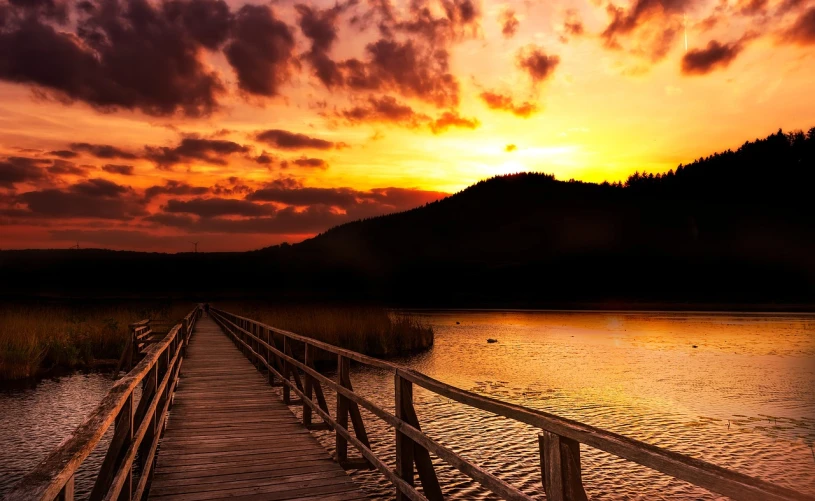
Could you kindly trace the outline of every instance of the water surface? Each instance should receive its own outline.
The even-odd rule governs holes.
[[[499,399],[532,407],[597,426],[811,494],[815,489],[815,315],[666,313],[415,311],[436,328],[436,343],[431,351],[396,360],[444,382]],[[0,495],[72,432],[113,384],[108,375],[78,375],[42,381],[33,388],[0,391]],[[416,408],[424,431],[501,478],[542,500],[536,429],[463,406],[416,387]],[[596,450],[582,446],[583,481],[591,499],[718,499],[706,491]],[[393,376],[354,365],[351,376],[356,390],[393,412]],[[454,499],[490,499],[490,495],[459,473],[436,461],[445,494]],[[375,451],[393,465],[393,431],[367,412],[362,412]],[[377,472],[360,472],[353,475],[375,498],[392,499],[394,490]],[[100,446],[78,476],[78,491],[86,493],[105,448]],[[318,436],[327,449],[333,449],[333,434],[319,431]],[[332,410],[336,397],[327,392]]]

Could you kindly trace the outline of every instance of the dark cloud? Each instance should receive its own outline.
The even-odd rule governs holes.
[[[103,179],[91,179],[73,185],[66,189],[47,189],[20,194],[17,200],[26,204],[31,215],[58,218],[87,218],[128,220],[144,214],[143,205],[135,196],[132,189]]]
[[[129,176],[133,175],[134,171],[134,167],[132,165],[114,164],[106,164],[101,168],[105,171],[110,173],[122,175]]]
[[[567,9],[563,26],[564,36],[566,35],[578,37],[584,34],[584,27],[577,10],[573,9]],[[565,38],[563,41],[567,41]]]
[[[292,187],[279,182],[274,182],[261,189],[255,191],[247,196],[247,200],[275,202],[296,206],[323,205],[346,208],[358,203],[358,192],[350,188],[315,188],[298,186]]]
[[[519,67],[527,72],[532,79],[533,83],[537,84],[546,80],[551,77],[559,63],[561,59],[556,55],[547,55],[542,48],[532,45],[528,45],[517,52],[517,63]]]
[[[476,118],[469,119],[461,117],[457,112],[446,111],[430,124],[431,131],[435,134],[438,134],[447,131],[450,127],[474,129],[480,126],[480,122]]]
[[[692,4],[692,0],[636,0],[627,11],[608,3],[607,10],[612,19],[602,35],[607,46],[612,47],[617,46],[616,38],[621,35],[630,34],[646,22],[657,17],[668,17],[675,14],[681,14]]]
[[[289,206],[266,215],[237,219],[208,215],[217,211],[204,211],[206,215],[197,219],[177,213],[165,212],[152,215],[144,219],[159,224],[181,228],[198,233],[210,232],[217,233],[313,234],[352,220],[406,210],[440,199],[448,195],[444,193],[404,188],[384,188],[362,191],[346,188],[315,188],[305,187],[293,179],[285,178],[270,183],[264,187],[246,196],[246,203],[261,202],[272,202]],[[242,205],[232,211],[253,211],[249,205]],[[268,207],[272,207],[254,203],[254,207]],[[234,212],[223,216],[237,216]]]
[[[247,93],[262,96],[278,96],[281,85],[289,80],[295,62],[294,53],[295,42],[292,30],[286,23],[277,19],[269,6],[246,4],[235,15],[233,31],[233,38],[224,50],[227,59],[237,74],[239,88]]]
[[[210,192],[210,188],[204,187],[192,186],[186,183],[174,180],[167,180],[165,184],[161,186],[155,186],[149,187],[145,190],[144,195],[145,199],[149,200],[159,195],[192,196],[198,196],[206,194]]]
[[[348,123],[355,124],[375,122],[376,123],[391,123],[410,128],[415,128],[421,126],[431,118],[424,114],[416,112],[413,108],[408,105],[401,103],[391,96],[385,96],[378,98],[370,95],[366,104],[356,106],[339,112],[338,115],[345,119]]]
[[[534,103],[527,101],[520,103],[515,103],[514,99],[510,95],[491,91],[484,91],[479,96],[490,109],[506,111],[510,112],[520,117],[526,118],[539,111],[538,106]]]
[[[460,86],[456,78],[449,71],[449,51],[439,48],[421,45],[411,40],[400,42],[393,40],[381,39],[366,46],[368,61],[364,64],[354,60],[345,63],[347,85],[362,90],[392,90],[409,97],[414,97],[441,107],[456,107],[459,103]]]
[[[230,32],[232,17],[229,7],[223,0],[174,0],[163,3],[163,10],[168,20],[184,27],[191,37],[209,50],[214,51],[224,44]]]
[[[0,161],[0,187],[9,188],[13,188],[15,184],[26,182],[34,182],[43,178],[44,174],[40,166],[40,162],[22,157],[11,157]]]
[[[504,38],[510,39],[516,34],[520,24],[515,15],[515,11],[506,7],[500,14],[499,22],[501,25]]]
[[[337,19],[339,15],[349,4],[337,4],[331,9],[319,10],[298,3],[295,7],[299,17],[299,25],[303,33],[311,42],[311,49],[304,56],[311,66],[315,75],[325,86],[329,88],[343,84],[344,78],[337,63],[331,59],[329,53],[338,37]]]
[[[52,165],[46,168],[48,173],[56,175],[86,175],[92,168],[91,166],[81,165],[77,165],[72,162],[60,159],[56,159],[52,161]]]
[[[78,153],[68,150],[54,150],[56,151],[52,151],[48,152],[49,155],[56,156],[65,159],[74,158],[78,156]]]
[[[175,147],[155,147],[149,146],[145,148],[147,158],[153,161],[161,168],[169,168],[175,165],[189,163],[193,161],[200,161],[208,164],[219,165],[226,165],[228,156],[237,153],[248,153],[251,148],[228,140],[205,139],[193,137],[182,138],[179,145]]]
[[[227,179],[229,185],[217,183],[211,188],[211,193],[218,196],[241,195],[245,195],[253,191],[253,189],[247,185],[242,183],[240,178],[234,176]]]
[[[253,136],[256,140],[270,145],[280,149],[290,150],[307,149],[312,149],[325,150],[333,148],[336,145],[332,142],[307,136],[303,134],[276,129],[267,130],[258,132]]]
[[[693,49],[689,51],[683,56],[681,66],[682,73],[686,75],[701,75],[706,74],[718,68],[725,68],[734,60],[743,49],[742,42],[722,44],[712,39],[704,49]]]
[[[69,146],[72,150],[80,152],[85,152],[97,158],[104,159],[121,159],[130,160],[139,158],[139,156],[134,153],[126,151],[110,145],[82,143],[73,143]]]
[[[257,163],[263,165],[269,165],[273,164],[275,160],[273,156],[269,155],[266,151],[261,152],[263,153],[252,159]]]
[[[163,211],[169,213],[178,213],[193,214],[205,218],[223,216],[261,216],[274,214],[276,211],[275,206],[263,204],[258,204],[248,200],[243,200],[227,198],[195,198],[190,200],[178,200],[174,199],[168,200],[167,204],[162,207]]]
[[[766,14],[768,2],[768,0],[739,0],[736,5],[736,9],[739,14],[746,16],[753,16]]]
[[[310,168],[327,169],[328,165],[325,160],[316,158],[301,157],[290,161],[295,165]]]
[[[201,61],[199,53],[199,42],[194,35],[172,22],[161,9],[145,0],[100,0],[81,4],[75,33],[57,30],[41,16],[27,15],[18,8],[7,17],[5,28],[0,34],[0,53],[5,54],[0,70],[0,79],[36,86],[64,102],[82,101],[104,111],[120,108],[140,111],[152,115],[169,115],[181,113],[188,116],[208,115],[217,107],[217,97],[225,90],[219,76]]]
[[[815,44],[815,5],[801,14],[794,24],[784,32],[784,40],[790,42],[796,43],[800,45],[806,45]]]

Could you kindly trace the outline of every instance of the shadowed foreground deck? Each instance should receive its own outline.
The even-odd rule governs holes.
[[[338,501],[367,499],[359,488],[281,401],[266,379],[242,354],[212,319],[205,315],[196,324],[181,371],[181,377],[165,434],[161,442],[157,465],[148,498],[158,500],[212,500],[228,498],[238,500],[304,500]]]

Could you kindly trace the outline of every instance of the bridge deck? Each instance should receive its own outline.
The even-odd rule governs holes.
[[[149,498],[157,501],[230,499],[235,500],[302,500],[339,501],[367,499],[361,490],[297,420],[272,389],[265,378],[241,353],[212,319],[205,315],[196,324],[181,370],[182,374],[165,434],[162,440]]]

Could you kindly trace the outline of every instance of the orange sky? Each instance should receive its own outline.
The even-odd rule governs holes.
[[[475,0],[352,0],[345,3],[246,3],[217,0],[93,0],[79,1],[42,0],[0,4],[0,248],[80,246],[182,252],[199,240],[201,250],[245,250],[304,238],[348,220],[415,207],[493,175],[527,170],[553,172],[559,179],[623,181],[634,170],[658,172],[777,130],[805,129],[815,125],[815,0],[620,0],[479,2]]]

